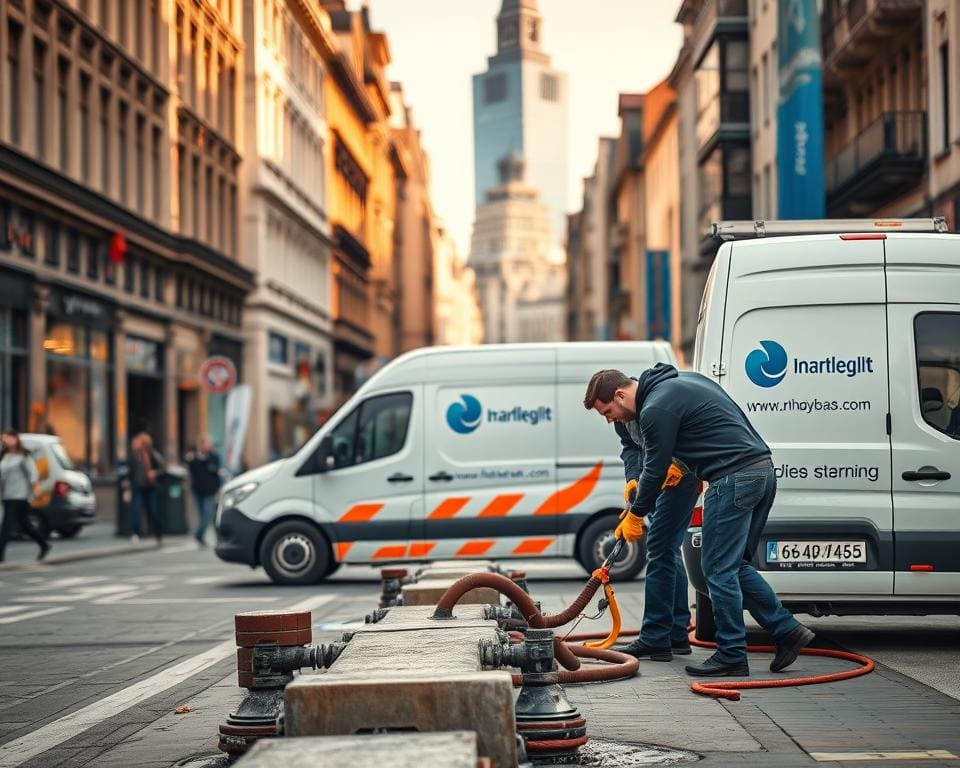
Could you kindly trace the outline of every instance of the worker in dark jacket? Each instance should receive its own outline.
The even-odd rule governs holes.
[[[209,434],[202,434],[197,442],[196,449],[185,456],[191,480],[191,488],[198,511],[198,524],[193,536],[201,547],[206,546],[205,533],[213,519],[215,510],[215,497],[222,483],[222,464],[219,456],[214,449],[212,439]]]
[[[643,535],[642,517],[652,511],[675,458],[709,486],[704,501],[702,564],[715,614],[717,651],[702,664],[686,666],[687,673],[696,676],[748,676],[743,608],[774,638],[778,650],[769,668],[777,672],[790,665],[815,636],[786,610],[769,585],[751,564],[776,493],[776,482],[770,450],[742,411],[720,386],[698,373],[678,372],[673,366],[660,363],[634,380],[617,370],[601,370],[590,379],[584,403],[611,422],[634,423],[643,445],[643,465],[634,502],[616,532],[628,541]]]
[[[688,581],[679,549],[699,492],[699,482],[692,472],[674,474],[658,497],[646,534],[647,557],[642,628],[638,639],[627,645],[615,649],[642,659],[669,662],[673,655],[689,655],[691,651],[687,629],[691,619],[688,604]],[[643,464],[642,438],[635,422],[614,422],[615,430],[621,440],[621,454],[626,478],[625,503],[632,504]]]

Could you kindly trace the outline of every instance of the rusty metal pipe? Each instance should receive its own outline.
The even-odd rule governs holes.
[[[464,594],[477,587],[491,587],[511,600],[531,627],[538,628],[546,628],[543,616],[527,593],[513,581],[505,576],[493,573],[476,573],[460,578],[441,596],[432,618],[437,619],[453,618],[453,608]],[[580,662],[578,658],[560,638],[554,638],[555,658],[565,669],[573,671],[580,668]],[[588,596],[583,605],[590,600]]]

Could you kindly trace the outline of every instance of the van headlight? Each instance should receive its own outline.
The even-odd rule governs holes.
[[[249,496],[258,487],[259,483],[251,481],[229,490],[223,493],[220,504],[221,509],[225,509],[236,506]]]

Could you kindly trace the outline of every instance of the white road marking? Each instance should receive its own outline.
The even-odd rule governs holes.
[[[236,650],[235,640],[231,639],[215,646],[200,654],[142,680],[103,699],[53,721],[17,739],[0,745],[0,768],[14,768],[80,734],[101,722],[122,712],[140,702],[144,701],[185,681],[190,677],[229,657],[235,656]],[[335,595],[309,597],[287,609],[302,611],[318,608],[333,600]],[[49,609],[57,612],[67,608]]]
[[[172,554],[186,552],[190,551],[195,553],[198,549],[198,545],[195,543],[190,544],[186,544],[178,546],[169,546],[171,547],[163,546],[158,551],[162,554]]]
[[[10,624],[34,618],[38,618],[44,616],[71,610],[71,607],[53,607],[19,614],[0,618],[0,624]]]
[[[172,604],[184,604],[207,603],[218,604],[268,602],[275,602],[282,598],[276,597],[229,597],[219,598],[215,597],[201,598],[136,598],[126,599],[122,598],[109,601],[124,605],[149,605]],[[102,604],[107,600],[99,600],[94,602]]]
[[[169,576],[156,574],[154,575],[146,575],[129,578],[128,581],[132,583],[153,583],[166,581]]]
[[[52,580],[39,580],[42,582],[34,586],[22,588],[24,592],[37,592],[66,589],[94,583],[107,581],[109,577],[103,576],[87,576],[83,577],[68,577]]]
[[[39,603],[65,603],[91,600],[109,595],[123,594],[127,595],[138,594],[144,590],[139,588],[132,590],[129,585],[112,584],[72,589],[64,593],[49,595],[39,595],[13,598],[18,602]]]
[[[29,608],[27,606],[19,605],[12,605],[0,607],[0,614],[9,613],[26,610]]]
[[[959,760],[958,756],[946,750],[926,750],[922,751],[886,752],[834,752],[826,753],[822,752],[810,753],[811,757],[819,762],[891,760],[903,761],[922,760]]]
[[[186,580],[186,584],[197,585],[215,583],[223,580],[223,576],[207,576],[203,577],[191,577]]]

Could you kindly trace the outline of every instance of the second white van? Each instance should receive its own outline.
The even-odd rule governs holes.
[[[613,342],[424,348],[405,354],[381,369],[293,456],[240,475],[223,488],[216,518],[218,556],[227,561],[263,566],[274,582],[300,584],[318,581],[345,563],[375,564],[457,558],[512,559],[574,557],[588,572],[599,566],[613,546],[613,530],[623,506],[624,479],[619,440],[611,426],[581,405],[588,380],[598,368],[618,368],[635,376],[659,362],[677,364],[671,348],[666,342]],[[644,548],[631,545],[610,573],[619,580],[634,578],[645,566]]]

